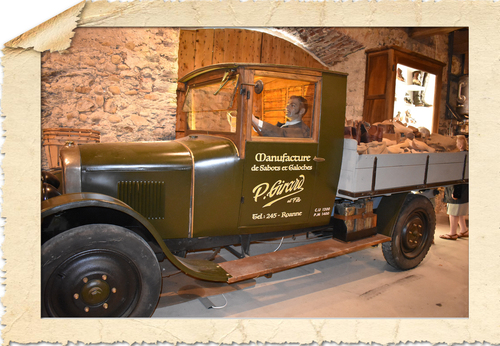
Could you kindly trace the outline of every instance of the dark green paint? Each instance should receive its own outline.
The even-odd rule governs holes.
[[[344,122],[346,101],[346,75],[322,71],[321,104],[314,105],[320,108],[320,128],[318,141],[246,141],[244,153],[240,153],[234,143],[220,134],[213,136],[202,134],[182,138],[174,141],[135,143],[106,143],[80,146],[82,193],[66,195],[51,199],[43,204],[42,217],[87,205],[118,210],[134,218],[153,236],[172,263],[185,272],[197,278],[214,281],[227,281],[227,273],[212,262],[183,259],[174,256],[166,247],[163,239],[233,235],[300,229],[328,224],[335,200],[342,159]],[[182,81],[195,84],[198,76],[223,68],[236,68],[234,64],[203,68],[188,75]],[[261,68],[278,71],[277,66],[249,64],[238,67],[242,70],[246,68],[257,70]],[[292,69],[287,67],[289,71],[317,76],[319,71],[302,68]],[[264,155],[283,159],[263,160]],[[246,104],[247,98],[238,100],[238,104]],[[122,201],[135,206],[136,211]]]
[[[319,144],[317,156],[326,160],[317,163],[317,167],[312,208],[311,213],[321,213],[321,216],[310,219],[310,225],[315,226],[329,223],[335,200],[337,191],[343,154],[344,132],[346,101],[346,91],[347,77],[343,75],[324,73],[322,80],[321,114],[319,140]],[[329,212],[326,208],[330,208]]]
[[[118,198],[118,182],[123,181],[133,182],[144,181],[163,181],[165,185],[165,217],[160,219],[153,219],[149,220],[160,233],[163,238],[183,238],[189,235],[189,227],[190,191],[192,171],[192,162],[190,153],[184,146],[174,141],[167,142],[137,143],[106,143],[80,146],[82,169],[82,191],[102,193],[113,197]]]
[[[377,227],[378,233],[388,236],[391,236],[401,208],[408,194],[409,193],[400,193],[388,196],[384,196],[375,211],[377,215]]]
[[[243,165],[238,155],[237,147],[229,140],[221,137],[197,135],[179,139],[193,154],[195,169],[194,186],[194,208],[193,237],[214,236],[231,235],[237,231],[238,215],[241,196],[242,174]]]
[[[312,201],[315,175],[316,171],[316,163],[313,159],[317,152],[317,143],[265,142],[247,142],[246,149],[245,167],[243,177],[243,201],[240,214],[240,226],[245,227],[242,233],[256,233],[266,231],[275,231],[274,227],[295,224],[307,224]],[[270,161],[265,161],[270,157]]]
[[[46,201],[42,202],[42,220],[47,217],[67,210],[83,208],[90,206],[116,210],[133,217],[136,220],[152,235],[167,257],[175,266],[187,274],[200,279],[219,282],[226,282],[229,277],[227,273],[214,262],[187,259],[178,257],[172,254],[166,246],[157,230],[148,220],[119,200],[103,194],[95,193],[73,193],[55,197]],[[89,219],[87,223],[93,223]]]

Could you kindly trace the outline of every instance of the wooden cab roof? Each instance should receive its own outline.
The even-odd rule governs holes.
[[[234,69],[241,68],[255,70],[261,70],[279,72],[319,76],[324,73],[343,75],[347,75],[347,73],[337,72],[325,69],[310,68],[306,67],[286,65],[251,63],[221,63],[202,67],[191,72],[179,79],[179,82],[185,83],[200,75],[218,70]]]

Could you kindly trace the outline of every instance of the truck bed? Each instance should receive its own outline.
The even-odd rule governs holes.
[[[337,195],[342,198],[355,199],[362,197],[385,195],[401,192],[436,187],[468,182],[468,152],[438,153],[387,154],[368,154],[358,155],[357,150],[357,141],[350,139],[345,139],[341,171]]]

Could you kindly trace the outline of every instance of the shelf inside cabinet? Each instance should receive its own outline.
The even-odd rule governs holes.
[[[434,110],[432,106],[432,101],[434,100],[435,80],[435,75],[424,71],[401,64],[397,64],[397,71],[394,106],[393,120],[397,120],[412,126],[419,127],[432,128]]]
[[[405,91],[421,91],[425,90],[425,87],[420,86],[416,85],[408,85],[403,83],[405,82],[401,82],[403,87],[407,90]]]

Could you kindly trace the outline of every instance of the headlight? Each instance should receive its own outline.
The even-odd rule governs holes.
[[[49,172],[45,171],[42,171],[41,176],[41,197],[42,201],[46,200],[59,195],[61,194],[58,190],[60,183],[59,179],[53,174]]]
[[[77,145],[72,142],[67,142],[66,144],[60,151],[62,169],[63,185],[63,194],[81,192],[81,160],[80,151]]]

